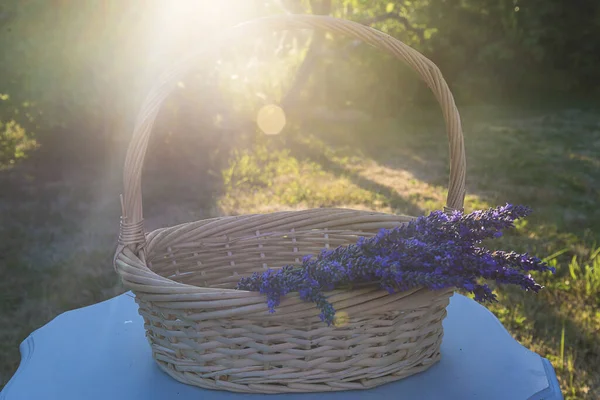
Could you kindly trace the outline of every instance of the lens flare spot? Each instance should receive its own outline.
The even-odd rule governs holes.
[[[280,133],[284,128],[286,123],[286,119],[284,111],[279,107],[275,105],[270,104],[262,107],[259,111],[257,117],[257,123],[259,127],[265,134],[270,135],[276,135]]]
[[[342,311],[336,313],[333,323],[335,327],[341,327],[345,326],[350,322],[350,318],[347,312]]]

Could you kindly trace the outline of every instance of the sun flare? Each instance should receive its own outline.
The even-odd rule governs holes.
[[[286,117],[283,109],[273,104],[268,105],[264,106],[259,110],[257,117],[257,125],[265,134],[270,135],[276,135],[280,133],[285,126],[286,122]]]

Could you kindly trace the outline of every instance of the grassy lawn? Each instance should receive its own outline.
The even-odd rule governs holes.
[[[498,246],[546,257],[557,266],[557,275],[538,277],[546,288],[538,295],[500,288],[500,302],[490,307],[519,342],[552,361],[567,399],[600,399],[600,209],[600,115],[578,110],[521,110],[506,108],[464,109],[463,114],[468,162],[466,211],[509,203],[529,205],[535,212],[512,233],[498,242]],[[305,122],[300,126],[290,126],[281,136],[265,137],[252,147],[237,149],[214,187],[213,196],[209,196],[201,178],[185,186],[175,205],[164,189],[174,178],[148,173],[152,182],[144,196],[151,201],[144,209],[151,217],[147,225],[155,227],[217,215],[329,206],[379,210],[418,216],[443,207],[448,173],[447,144],[440,115],[437,111],[400,113],[395,119],[350,124]],[[0,213],[8,219],[0,225],[0,270],[5,278],[0,284],[0,387],[6,383],[19,364],[18,344],[32,331],[63,311],[101,301],[123,291],[112,269],[111,258],[118,225],[120,184],[117,173],[92,171],[58,179],[52,184],[16,171],[2,177],[13,190],[0,196]]]

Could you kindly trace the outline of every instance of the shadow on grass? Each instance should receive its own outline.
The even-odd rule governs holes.
[[[595,114],[573,111],[546,110],[546,114],[515,110],[516,117],[508,118],[510,111],[495,112],[478,109],[467,109],[463,117],[467,163],[467,194],[491,205],[510,203],[530,205],[534,210],[529,223],[539,225],[554,225],[559,233],[571,233],[581,240],[590,240],[590,231],[600,243],[600,209],[596,206],[600,198],[600,118]],[[402,120],[388,120],[351,124],[306,122],[302,129],[309,132],[328,147],[342,150],[347,154],[372,160],[378,164],[396,170],[408,171],[417,179],[430,185],[446,188],[449,171],[448,148],[443,123],[437,110],[423,110],[401,116]],[[351,174],[341,165],[332,165],[325,154],[310,154],[315,149],[308,149],[311,157],[334,171]],[[360,185],[369,186],[362,176],[354,177]],[[301,145],[292,137],[293,147]]]
[[[341,163],[331,159],[323,152],[311,146],[305,142],[293,141],[291,148],[291,154],[299,159],[306,158],[322,167],[323,171],[330,173],[337,177],[345,177],[358,187],[371,192],[382,195],[387,199],[389,207],[398,212],[406,215],[415,216],[423,215],[424,210],[389,186],[383,185],[363,176],[356,172],[346,167]]]

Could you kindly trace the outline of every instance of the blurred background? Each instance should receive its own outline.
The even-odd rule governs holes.
[[[195,0],[3,0],[0,4],[0,346],[0,389],[10,378],[20,362],[18,345],[32,332],[62,312],[101,301],[124,291],[111,265],[118,232],[123,160],[140,105],[160,72],[187,54],[207,46],[219,31],[249,19],[270,15],[301,13],[330,15],[356,21],[386,32],[423,53],[439,66],[454,94],[463,119],[468,164],[466,211],[510,203],[529,205],[535,213],[496,245],[534,254],[558,267],[555,277],[537,277],[547,288],[538,295],[499,288],[500,302],[490,307],[514,337],[527,347],[552,360],[567,399],[600,399],[600,116],[600,2],[589,0],[418,0],[407,1],[351,0]],[[314,207],[351,207],[418,216],[443,207],[447,191],[448,153],[442,115],[426,85],[406,65],[362,43],[330,33],[296,30],[250,36],[199,60],[195,71],[181,80],[162,108],[151,139],[144,170],[144,208],[147,230],[215,216]]]

